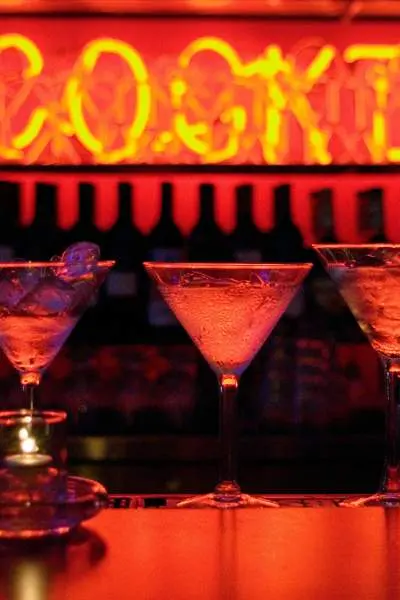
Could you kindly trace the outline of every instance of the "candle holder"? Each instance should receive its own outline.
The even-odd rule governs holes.
[[[66,480],[67,476],[66,465],[67,452],[66,447],[66,412],[16,410],[0,412],[0,457],[2,469],[0,473],[0,489],[3,499],[9,495],[13,498],[28,503],[41,501],[48,502],[58,498],[66,492]]]
[[[0,412],[0,538],[29,538],[64,534],[84,520],[92,517],[107,504],[107,494],[104,488],[96,482],[81,478],[68,476],[66,462],[67,458],[66,439],[66,412],[17,410]]]

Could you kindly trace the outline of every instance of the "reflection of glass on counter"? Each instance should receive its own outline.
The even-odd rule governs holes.
[[[76,582],[81,577],[87,573],[104,558],[106,549],[103,540],[97,535],[88,529],[78,529],[69,536],[65,543],[52,542],[44,544],[36,545],[34,550],[28,545],[16,546],[0,545],[0,597],[9,600],[48,600],[50,596],[56,598],[69,598],[66,585],[70,581]]]
[[[48,598],[49,578],[49,570],[45,562],[40,560],[31,560],[25,558],[12,565],[10,569],[9,580],[10,600],[45,600]]]

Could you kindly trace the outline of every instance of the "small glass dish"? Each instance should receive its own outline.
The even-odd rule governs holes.
[[[65,490],[57,496],[53,496],[47,501],[41,498],[27,502],[25,498],[12,497],[9,493],[7,496],[0,494],[0,539],[25,539],[64,535],[84,521],[93,517],[108,504],[108,497],[105,488],[95,481],[73,476],[67,476]]]
[[[64,534],[83,521],[92,517],[107,505],[107,492],[99,483],[80,478],[68,476],[67,470],[66,425],[67,413],[60,411],[17,410],[0,412],[0,538],[31,538]]]

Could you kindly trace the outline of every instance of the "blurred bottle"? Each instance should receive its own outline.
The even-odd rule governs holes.
[[[210,184],[201,184],[199,188],[199,218],[188,239],[188,257],[190,262],[227,262],[232,260],[232,255],[230,249],[229,237],[221,231],[216,221],[215,208],[215,187]],[[213,433],[216,428],[216,421],[218,417],[218,399],[216,402],[217,388],[215,375],[200,353],[196,351],[196,368],[195,403],[193,423],[195,431],[201,433]]]
[[[184,239],[173,218],[173,186],[169,183],[163,183],[161,187],[161,214],[158,222],[148,236],[148,256],[150,261],[167,262],[179,262],[184,261],[185,257],[184,244]],[[176,318],[163,299],[157,289],[154,283],[150,282],[148,306],[148,322],[154,333],[160,333],[162,328],[167,336],[179,330]]]
[[[190,262],[225,262],[231,260],[231,255],[228,236],[223,233],[218,226],[215,217],[215,187],[210,184],[201,184],[199,189],[200,201],[200,211],[199,218],[188,239],[188,256]]]
[[[329,339],[333,337],[339,342],[359,340],[359,329],[351,312],[339,292],[337,287],[327,273],[317,254],[313,252],[311,258],[315,264],[306,284],[309,292],[308,301],[308,318],[311,328],[319,331],[321,339]],[[332,244],[338,243],[335,227],[335,217],[333,207],[333,194],[331,189],[324,188],[311,193],[311,204],[314,239],[319,243]]]
[[[81,182],[78,186],[78,217],[76,222],[73,227],[66,231],[64,235],[64,248],[70,245],[84,241],[88,241],[98,245],[103,252],[104,234],[97,228],[95,211],[96,203],[96,190],[95,186],[89,183]],[[105,340],[107,319],[103,319],[104,311],[98,296],[102,291],[93,295],[90,305],[90,309],[83,316],[71,335],[71,341],[78,340],[83,340],[93,342],[100,342]]]
[[[304,318],[305,306],[303,285],[299,290],[278,322],[268,341],[261,350],[254,362],[254,368],[261,373],[259,387],[259,402],[261,414],[261,427],[274,430],[287,430],[293,426],[294,414],[294,377],[288,377],[288,372],[295,372],[296,350],[296,337],[298,333],[299,322]],[[282,264],[304,262],[307,257],[301,232],[292,219],[291,192],[290,185],[285,184],[274,188],[274,225],[265,238],[263,246],[263,261]]]
[[[359,229],[362,236],[368,243],[383,243],[388,242],[385,232],[384,223],[384,196],[383,189],[379,188],[370,188],[357,193],[358,207],[358,215]]]
[[[256,226],[253,219],[253,189],[251,185],[243,185],[236,188],[236,225],[231,237],[231,243],[233,250],[234,258],[236,262],[251,263],[258,263],[262,261],[263,235]]]
[[[108,321],[107,326],[108,333],[107,337],[108,343],[133,343],[143,331],[145,320],[145,301],[143,293],[144,285],[147,280],[142,264],[146,257],[146,246],[144,236],[134,224],[132,186],[127,183],[119,183],[118,188],[118,216],[114,226],[106,233],[104,245],[104,256],[116,260],[116,264],[109,274],[104,286],[104,306]]]
[[[17,257],[22,258],[20,254],[20,240],[23,236],[23,230],[20,225],[20,184],[6,181],[0,181],[0,261],[3,262],[9,261]]]
[[[330,188],[322,188],[311,193],[311,204],[312,220],[314,239],[319,243],[338,243],[335,229],[333,205],[333,190]]]
[[[323,431],[332,425],[331,401],[336,401],[332,394],[335,384],[332,374],[334,346],[337,332],[346,320],[346,308],[336,287],[326,272],[316,253],[312,251],[308,258],[314,262],[314,267],[306,281],[305,288],[306,308],[305,313],[299,323],[296,342],[294,377],[295,383],[294,412],[294,421],[301,430]],[[319,243],[333,244],[338,242],[335,227],[332,189],[322,188],[311,193],[310,197],[313,235],[315,241]]]
[[[296,424],[303,430],[321,430],[329,425],[329,410],[331,399],[329,394],[330,388],[330,374],[332,343],[317,333],[315,335],[299,336],[296,342],[296,354],[294,379],[295,383],[295,397],[294,401],[295,411],[294,415]]]
[[[59,228],[57,216],[57,186],[40,182],[36,184],[35,195],[36,202],[34,219],[25,236],[26,247],[25,248],[24,257],[31,260],[44,261],[49,260],[56,255],[60,256],[63,252],[65,248],[65,231]]]
[[[269,231],[264,248],[264,260],[268,262],[279,263],[295,263],[304,262],[309,259],[309,253],[305,250],[303,237],[300,230],[292,219],[291,192],[291,186],[287,184],[278,186],[274,190],[274,227]],[[303,314],[305,307],[304,300],[303,285],[298,291],[285,312],[284,318],[299,318]]]
[[[81,182],[78,186],[78,218],[73,227],[66,231],[66,237],[68,245],[83,241],[88,241],[99,245],[102,251],[104,235],[96,226],[96,190],[95,186],[89,183]]]
[[[310,275],[307,280],[307,284],[314,297],[313,307],[310,316],[311,321],[315,316],[315,309],[323,313],[321,319],[322,321],[326,319],[334,319],[335,315],[343,313],[344,305],[337,288],[327,273],[323,265],[316,252],[312,251],[309,258],[314,262],[314,267]],[[314,241],[325,244],[334,244],[338,243],[335,228],[332,191],[330,188],[325,188],[312,192],[310,197]]]
[[[259,383],[256,391],[260,426],[261,431],[282,432],[291,430],[295,424],[294,407],[295,385],[295,378],[287,373],[293,374],[295,370],[296,350],[296,340],[293,329],[296,323],[289,319],[281,319],[272,333],[269,339],[254,360],[255,372]]]
[[[350,415],[350,429],[364,434],[372,432],[382,434],[384,430],[384,385],[380,361],[369,345],[349,346],[338,349],[347,354],[347,360],[342,366],[340,375],[344,376],[344,394],[348,403],[348,411]]]
[[[305,302],[306,310],[297,325],[295,353],[293,363],[293,376],[295,383],[294,412],[294,421],[301,430],[324,430],[328,428],[346,428],[349,415],[344,399],[342,381],[338,376],[335,361],[335,352],[338,345],[351,343],[360,336],[359,329],[352,314],[343,300],[334,284],[321,267],[313,270],[306,282],[305,291]]]
[[[291,195],[291,186],[287,184],[278,186],[274,190],[274,226],[269,232],[267,243],[264,249],[265,258],[271,261],[279,263],[289,263],[302,262],[305,256],[304,241],[300,230],[294,222],[292,218]]]
[[[230,242],[233,253],[233,259],[239,263],[262,263],[262,251],[265,235],[255,225],[253,217],[253,185],[241,185],[236,187],[235,193],[236,197],[236,223],[235,228],[230,237]],[[241,431],[250,434],[259,427],[259,406],[258,402],[259,382],[258,378],[260,355],[256,355],[242,377],[238,400],[240,415]]]

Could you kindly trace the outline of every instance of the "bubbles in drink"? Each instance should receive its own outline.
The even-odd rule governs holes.
[[[276,286],[257,278],[256,283],[213,279],[209,285],[193,285],[193,278],[187,286],[187,278],[184,285],[160,285],[160,290],[167,302],[213,369],[218,373],[227,372],[241,375],[272,330],[276,323],[294,295],[297,285],[283,282]]]
[[[369,338],[375,350],[388,357],[399,355],[400,349],[400,268],[385,265],[385,267],[356,267],[349,269],[343,266],[331,267],[330,270],[333,278],[338,285],[341,292],[363,331]]]

